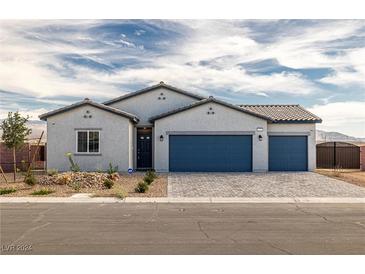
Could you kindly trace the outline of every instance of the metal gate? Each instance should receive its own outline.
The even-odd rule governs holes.
[[[333,168],[356,169],[360,169],[360,147],[349,143],[341,142],[327,142],[325,143],[317,144],[316,148],[317,164],[317,168]]]

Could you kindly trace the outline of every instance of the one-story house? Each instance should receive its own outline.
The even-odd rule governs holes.
[[[68,170],[70,166],[65,154],[70,152],[82,170],[106,170],[110,164],[119,167],[119,171],[126,171],[130,169],[154,169],[159,172],[244,172],[283,171],[302,171],[313,170],[316,164],[315,137],[316,123],[320,123],[321,119],[298,105],[235,105],[210,97],[206,98],[160,82],[159,84],[101,103],[94,102],[87,98],[82,101],[41,115],[40,119],[47,121],[48,140],[47,151],[47,168],[55,168],[61,171]]]

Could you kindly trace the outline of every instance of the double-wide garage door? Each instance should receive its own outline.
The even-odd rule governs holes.
[[[169,170],[172,172],[239,172],[252,171],[252,135],[169,135]]]
[[[269,171],[308,171],[308,159],[307,136],[269,136]]]

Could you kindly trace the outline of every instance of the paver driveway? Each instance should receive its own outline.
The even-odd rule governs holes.
[[[354,185],[335,179],[311,172],[271,172],[267,173],[170,173],[168,177],[168,196],[171,197],[365,197],[365,188]]]

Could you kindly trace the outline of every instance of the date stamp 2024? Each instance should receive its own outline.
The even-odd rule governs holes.
[[[20,244],[12,245],[14,244],[11,244],[7,245],[1,245],[0,248],[1,253],[5,253],[20,252],[31,252],[33,248],[31,244]]]

